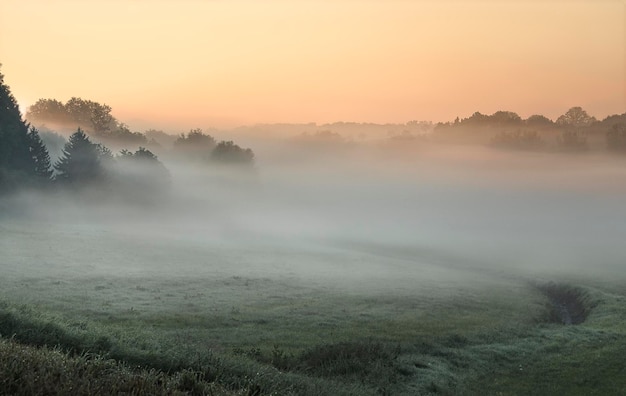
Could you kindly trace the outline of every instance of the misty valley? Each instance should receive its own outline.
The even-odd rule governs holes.
[[[226,129],[193,129],[182,134],[153,130],[135,132],[112,116],[108,106],[75,97],[69,101],[41,100],[27,111],[25,122],[6,84],[0,85],[0,394],[389,395],[622,394],[626,392],[626,250],[622,239],[626,232],[626,113],[597,120],[576,106],[554,121],[538,115],[523,119],[513,112],[474,115],[448,123],[412,122],[405,124],[273,124]]]

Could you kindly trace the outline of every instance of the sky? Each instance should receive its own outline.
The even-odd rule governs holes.
[[[488,115],[499,110],[513,111],[524,117],[539,113],[555,119],[573,106],[581,106],[597,118],[626,111],[626,3],[620,0],[590,1],[466,1],[350,0],[286,1],[198,0],[164,1],[132,0],[1,0],[0,5],[0,61],[5,79],[23,110],[42,97],[65,101],[74,96],[111,105],[115,117],[136,129],[158,128],[225,127],[263,123],[325,123],[338,121],[404,123],[413,120],[447,121],[470,116],[476,110]]]

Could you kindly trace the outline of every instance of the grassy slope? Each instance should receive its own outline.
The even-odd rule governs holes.
[[[132,370],[127,366],[113,360],[87,354],[72,356],[58,349],[38,348],[21,344],[11,340],[0,339],[0,394],[21,395],[48,394],[97,395],[126,394],[177,395],[194,394],[235,395],[216,384],[210,384],[199,380],[198,374],[192,371],[181,371],[171,375],[155,370],[146,369]]]
[[[626,299],[623,295],[607,293],[596,289],[586,289],[586,304],[593,306],[589,316],[585,322],[577,326],[547,325],[538,326],[531,331],[529,336],[511,340],[505,346],[510,349],[507,364],[491,366],[489,372],[481,373],[468,382],[467,393],[508,394],[540,394],[601,395],[626,394],[626,364],[624,358],[626,351]],[[479,353],[484,348],[478,346]]]
[[[324,394],[463,394],[620,394],[626,387],[623,358],[626,351],[624,297],[591,289],[585,302],[595,306],[586,322],[576,327],[542,323],[549,315],[548,301],[535,288],[525,283],[509,281],[499,288],[459,290],[457,294],[433,295],[361,295],[357,293],[328,293],[276,284],[268,285],[283,298],[271,298],[272,294],[247,303],[230,301],[208,312],[188,307],[186,311],[168,308],[165,312],[138,312],[134,309],[109,310],[106,315],[87,304],[82,308],[74,301],[22,306],[5,302],[0,308],[0,335],[14,337],[15,341],[32,345],[58,345],[62,350],[77,353],[91,351],[122,362],[123,375],[140,376],[161,375],[160,371],[172,373],[171,385],[187,369],[201,374],[202,386],[233,389],[238,391],[261,390],[265,393]],[[228,286],[252,287],[256,280],[228,279]],[[17,344],[4,342],[4,354],[17,352]],[[35,354],[58,354],[50,361],[61,362],[58,353],[44,350]],[[102,279],[82,286],[92,289],[102,284]],[[142,367],[141,371],[130,371],[125,365]]]

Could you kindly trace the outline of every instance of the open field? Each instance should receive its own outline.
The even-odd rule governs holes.
[[[377,167],[357,166],[356,159],[307,163],[294,170],[283,164],[263,164],[258,174],[241,178],[172,167],[175,185],[170,196],[146,205],[100,200],[97,195],[23,195],[1,203],[0,221],[0,353],[5,363],[0,381],[10,393],[30,394],[41,377],[61,394],[67,385],[86,394],[99,392],[98,384],[121,383],[120,392],[137,393],[351,395],[382,394],[622,394],[626,392],[624,354],[626,350],[626,255],[622,241],[626,228],[623,187],[614,180],[625,180],[621,160],[590,157],[512,156],[466,150],[452,153],[425,153],[410,163],[383,161]],[[93,381],[77,380],[80,372],[93,373]]]
[[[467,264],[434,252],[389,246],[366,249],[354,243],[277,246],[259,242],[236,248],[225,241],[210,243],[182,238],[172,245],[173,235],[130,243],[128,230],[107,224],[49,224],[7,219],[0,228],[3,257],[1,286],[0,335],[21,344],[54,347],[73,353],[92,352],[129,366],[170,373],[170,385],[189,369],[192,387],[163,387],[165,393],[180,391],[279,394],[608,394],[620,394],[626,390],[624,362],[626,321],[625,290],[618,279],[565,276],[550,279],[520,271],[484,267],[468,258]],[[552,280],[568,283],[561,290],[572,290],[589,317],[577,326],[560,324],[562,317],[542,287]],[[4,353],[16,349],[3,341]]]

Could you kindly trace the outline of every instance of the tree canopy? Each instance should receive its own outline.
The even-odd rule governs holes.
[[[566,113],[562,115],[556,120],[556,124],[563,126],[572,127],[585,127],[589,126],[597,120],[588,114],[587,112],[580,107],[571,107]]]
[[[55,99],[39,99],[34,105],[30,106],[26,114],[28,120],[39,125],[52,124],[77,128],[87,131],[102,139],[120,141],[118,142],[146,144],[147,140],[146,136],[138,132],[132,132],[125,123],[121,123],[111,114],[112,108],[108,105],[72,96],[65,104]]]

